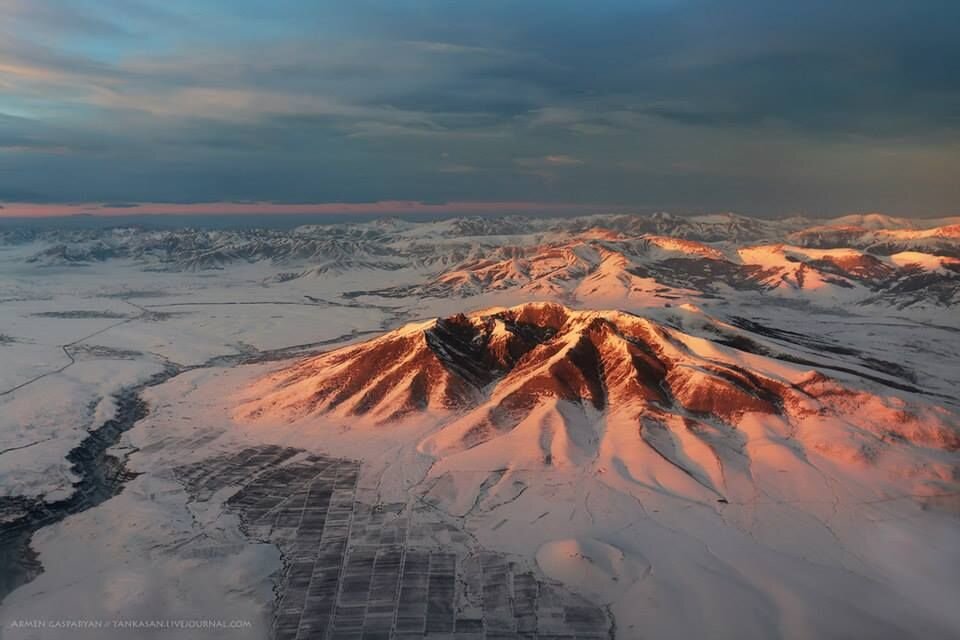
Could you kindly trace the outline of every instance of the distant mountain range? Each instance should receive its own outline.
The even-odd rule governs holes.
[[[849,303],[879,303],[902,307],[921,303],[947,307],[955,303],[960,289],[960,218],[913,220],[872,214],[817,221],[798,217],[772,221],[729,214],[687,217],[655,213],[651,215],[599,215],[574,218],[476,217],[417,223],[392,218],[357,224],[308,225],[292,229],[188,229],[158,230],[129,227],[106,229],[7,229],[0,232],[0,243],[31,248],[24,260],[39,265],[76,266],[113,260],[130,260],[146,269],[172,271],[218,269],[237,262],[261,262],[285,268],[270,278],[278,282],[361,270],[376,271],[414,270],[421,273],[422,285],[376,291],[381,295],[471,296],[492,291],[518,290],[559,295],[562,299],[609,303],[629,297],[686,295],[717,296],[729,291],[750,291]]]

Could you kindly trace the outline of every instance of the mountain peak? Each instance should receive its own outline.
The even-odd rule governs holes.
[[[616,310],[581,310],[550,302],[533,302],[511,307],[499,307],[407,325],[378,338],[312,357],[263,377],[246,390],[234,417],[266,426],[294,422],[319,431],[335,424],[351,429],[377,429],[407,425],[427,430],[416,449],[437,459],[440,469],[527,469],[539,467],[592,467],[597,474],[613,468],[625,480],[713,498],[726,492],[725,475],[758,453],[743,444],[749,442],[778,442],[800,453],[813,450],[856,468],[876,464],[885,449],[914,446],[931,452],[960,449],[960,438],[954,417],[940,410],[909,405],[894,397],[849,387],[785,354],[781,359],[760,354],[773,352],[744,337],[722,343],[692,335],[651,319]],[[712,323],[707,336],[738,330],[692,310],[698,323]],[[728,344],[740,344],[751,351],[735,349]]]
[[[312,357],[261,379],[239,412],[242,419],[300,420],[312,416],[348,417],[358,424],[380,425],[415,414],[469,416],[470,427],[461,434],[464,441],[475,443],[516,427],[527,415],[548,400],[566,403],[591,420],[602,414],[625,416],[638,424],[678,417],[735,426],[747,413],[780,416],[787,421],[819,412],[845,395],[857,394],[803,367],[724,346],[643,317],[616,310],[576,310],[554,302],[533,302],[507,308],[499,307],[411,324],[371,340]]]

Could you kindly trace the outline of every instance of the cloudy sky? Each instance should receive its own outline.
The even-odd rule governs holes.
[[[241,210],[268,201],[275,208],[392,208],[383,201],[497,210],[549,207],[734,211],[769,215],[876,210],[908,215],[960,213],[960,3],[955,0],[740,0],[486,0],[471,2],[416,0],[0,0],[0,202],[5,213],[92,210],[97,203],[141,205],[140,210]]]

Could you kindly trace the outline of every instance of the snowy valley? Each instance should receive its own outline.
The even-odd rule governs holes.
[[[77,630],[11,628],[11,621],[48,618],[53,604],[64,619],[217,619],[246,621],[232,636],[256,638],[951,638],[960,634],[960,545],[960,219],[915,220],[872,214],[831,219],[609,214],[578,217],[455,218],[425,222],[394,219],[289,228],[0,227],[0,626],[10,638],[73,637]],[[191,630],[144,630],[140,637],[191,638]],[[99,629],[96,637],[129,637],[124,630]]]

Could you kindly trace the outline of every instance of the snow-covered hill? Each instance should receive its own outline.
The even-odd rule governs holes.
[[[956,473],[960,451],[960,417],[929,396],[907,391],[893,379],[839,368],[825,359],[769,339],[757,328],[736,327],[687,306],[652,318],[612,310],[574,310],[555,303],[527,303],[411,324],[373,339],[280,367],[253,382],[228,401],[235,420],[253,433],[300,442],[316,441],[349,452],[383,450],[381,491],[404,476],[401,468],[415,458],[430,460],[423,477],[408,489],[433,508],[468,522],[480,538],[534,556],[539,570],[596,602],[608,603],[619,630],[656,626],[655,637],[669,637],[668,626],[701,632],[721,614],[681,622],[680,606],[663,600],[663,593],[695,593],[698,580],[729,586],[702,596],[739,611],[775,583],[785,596],[752,603],[757,610],[817,620],[812,637],[841,635],[856,629],[880,636],[893,624],[910,637],[923,623],[909,611],[926,606],[915,590],[921,575],[890,556],[896,544],[870,540],[870,517],[860,512],[885,504],[890,514],[944,509],[960,489]],[[841,587],[824,588],[824,568],[844,567]],[[725,621],[727,629],[752,629],[762,614]],[[852,605],[865,593],[891,609]],[[828,601],[845,612],[822,615]]]
[[[390,297],[404,296],[465,297],[510,291],[602,306],[617,305],[626,300],[666,303],[684,296],[721,296],[740,290],[825,304],[879,304],[901,308],[914,305],[942,307],[956,303],[960,230],[954,218],[920,221],[870,214],[817,222],[798,217],[774,222],[730,214],[685,217],[662,213],[651,215],[598,215],[575,218],[462,218],[420,223],[389,219],[353,224],[307,225],[291,229],[193,229],[153,230],[147,228],[20,230],[0,231],[0,243],[23,247],[26,262],[40,266],[73,267],[124,259],[146,270],[199,271],[225,268],[232,264],[263,264],[281,268],[268,279],[275,283],[366,273],[375,282],[378,274],[404,270],[421,282],[392,290],[374,285],[365,290]]]
[[[676,427],[690,430],[700,418],[736,429],[748,414],[766,415],[805,431],[818,442],[824,416],[837,417],[856,425],[858,433],[874,435],[876,443],[848,435],[830,447],[852,458],[873,459],[879,449],[899,443],[948,451],[960,450],[960,429],[955,417],[919,409],[911,415],[901,402],[849,388],[792,358],[761,355],[756,347],[746,351],[716,343],[639,316],[618,311],[573,310],[555,303],[529,303],[510,308],[492,309],[407,325],[373,340],[311,358],[269,376],[249,390],[250,399],[237,410],[243,420],[298,420],[324,414],[365,419],[372,425],[386,424],[423,412],[456,418],[425,446],[433,453],[461,452],[493,441],[527,423],[531,414],[561,427],[561,432],[535,435],[521,456],[538,455],[541,462],[551,465],[553,447],[588,446],[594,450],[562,455],[562,459],[591,457],[604,446],[599,434],[574,433],[582,426],[613,415],[640,432],[677,422]],[[742,332],[716,322],[713,330],[728,337]]]

